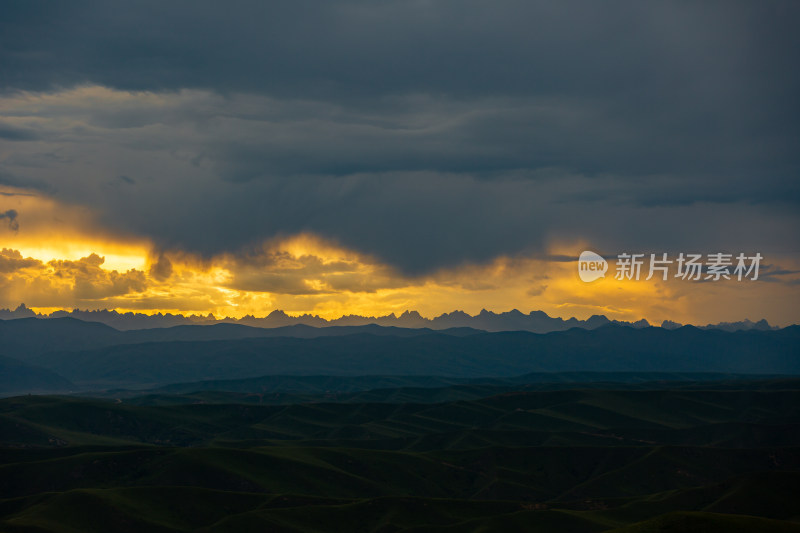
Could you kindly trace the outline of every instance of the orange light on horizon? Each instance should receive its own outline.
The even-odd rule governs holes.
[[[541,310],[555,317],[585,319],[594,314],[604,314],[613,319],[633,321],[645,318],[654,324],[666,319],[682,322],[702,323],[767,318],[773,323],[786,324],[800,321],[800,283],[761,283],[753,285],[719,284],[653,280],[616,280],[613,264],[604,278],[588,283],[580,280],[575,262],[563,260],[592,247],[583,242],[551,243],[546,255],[499,256],[484,263],[463,264],[412,277],[401,274],[395,268],[359,251],[349,249],[310,233],[273,238],[252,249],[205,258],[180,250],[157,250],[149,240],[112,234],[92,220],[91,214],[42,196],[4,196],[2,208],[19,210],[20,229],[16,232],[0,227],[0,249],[13,250],[4,271],[0,271],[0,307],[13,308],[22,303],[42,313],[63,309],[114,309],[121,312],[189,314],[239,318],[246,315],[265,316],[278,308],[291,315],[314,314],[330,320],[346,315],[381,316],[413,309],[430,318],[459,309],[474,315],[485,309],[501,312],[517,308],[523,312]],[[800,258],[791,258],[787,271],[800,269]],[[739,316],[745,297],[752,316]]]

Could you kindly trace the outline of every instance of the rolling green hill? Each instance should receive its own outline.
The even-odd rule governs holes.
[[[795,504],[800,488],[800,386],[794,379],[753,382],[688,383],[632,389],[607,387],[547,390],[505,389],[499,393],[494,385],[469,384],[413,390],[424,402],[408,403],[406,389],[354,391],[348,397],[272,405],[262,401],[241,402],[244,393],[208,391],[199,395],[113,399],[25,396],[0,400],[0,531],[155,531],[174,532],[205,531],[405,531],[797,531],[800,515]]]

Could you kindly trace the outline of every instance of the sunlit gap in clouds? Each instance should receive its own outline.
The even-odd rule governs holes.
[[[102,224],[91,210],[65,203],[39,191],[3,187],[0,210],[15,210],[17,225],[0,228],[0,308],[13,308],[22,303],[43,313],[61,309],[112,309],[150,314],[165,312],[239,318],[247,315],[264,316],[277,308],[294,315],[309,313],[330,319],[352,314],[379,316],[415,309],[428,318],[459,309],[474,315],[485,309],[500,312],[516,308],[524,312],[541,309],[552,316],[585,318],[600,313],[612,319],[632,321],[644,318],[657,325],[663,320],[702,323],[764,317],[774,324],[791,324],[797,289],[797,257],[782,255],[780,269],[773,264],[772,271],[785,272],[756,283],[737,282],[699,283],[677,280],[615,280],[613,258],[606,277],[587,284],[578,278],[575,260],[582,250],[594,248],[585,240],[551,241],[546,254],[502,255],[481,263],[470,262],[411,276],[374,256],[351,249],[310,232],[280,236],[240,249],[204,256],[183,249],[161,249],[150,239],[115,231]],[[740,313],[744,301],[752,314],[744,317]]]
[[[181,250],[159,250],[149,241],[119,238],[99,230],[96,236],[85,218],[70,218],[69,208],[60,207],[65,219],[82,223],[72,227],[62,223],[51,237],[37,230],[42,224],[29,218],[37,209],[25,210],[20,231],[3,233],[1,307],[13,307],[23,302],[40,313],[63,309],[112,309],[150,314],[165,312],[239,318],[247,315],[264,316],[277,308],[294,315],[309,313],[330,319],[350,314],[380,316],[412,309],[429,318],[458,309],[475,315],[483,308],[499,312],[517,308],[523,311],[543,310],[552,316],[586,318],[597,313],[619,320],[647,319],[652,323],[668,320],[702,323],[706,316],[717,315],[730,320],[747,318],[725,313],[725,307],[744,300],[786,301],[781,284],[693,283],[670,280],[616,280],[613,275],[613,262],[608,276],[588,285],[578,278],[574,261],[566,261],[588,245],[584,242],[553,244],[547,257],[503,256],[482,264],[466,264],[411,278],[378,260],[307,233],[273,239],[238,253],[228,252],[206,258]],[[40,201],[58,207],[53,200],[25,198],[30,205]],[[766,316],[779,325],[780,315]]]

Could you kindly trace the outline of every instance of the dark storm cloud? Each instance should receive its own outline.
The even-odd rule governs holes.
[[[18,215],[17,211],[13,209],[7,210],[7,211],[0,213],[0,221],[7,219],[7,226],[10,230],[15,232],[19,230],[19,223],[17,219]]]
[[[778,74],[790,58],[796,7],[792,2],[777,2],[763,7],[750,2],[701,2],[689,4],[643,5],[639,3],[578,1],[553,3],[506,0],[492,3],[464,0],[437,1],[337,2],[295,0],[280,2],[230,2],[223,8],[216,2],[139,2],[122,5],[78,1],[60,5],[32,1],[7,3],[3,9],[3,82],[7,87],[36,90],[87,82],[134,90],[214,87],[233,91],[280,92],[318,97],[415,92],[419,91],[464,94],[516,93],[591,94],[620,91],[631,105],[680,92],[670,98],[691,96],[690,91],[719,89],[730,81],[723,99],[757,88],[779,93],[785,90],[763,81],[763,75]],[[762,81],[741,79],[742,70],[762,75]],[[660,90],[638,93],[643,86]],[[788,69],[782,76],[797,77]]]
[[[149,272],[151,276],[160,281],[166,280],[173,274],[173,267],[171,261],[164,254],[160,254],[156,262],[151,267]]]
[[[38,138],[38,135],[33,131],[28,129],[15,127],[6,125],[0,122],[0,139],[15,141],[23,141],[34,140]]]
[[[41,103],[27,115],[17,106],[1,107],[0,114],[17,122],[0,132],[0,142],[16,140],[0,184],[36,186],[72,203],[86,203],[98,210],[106,225],[152,237],[161,248],[176,247],[208,254],[239,248],[278,235],[310,230],[414,272],[468,260],[486,260],[501,253],[540,252],[551,238],[586,239],[612,250],[649,243],[662,248],[739,239],[796,248],[798,239],[786,229],[797,222],[800,125],[798,35],[794,28],[800,9],[796,2],[695,2],[691,3],[474,1],[415,0],[379,2],[211,2],[67,3],[11,2],[0,8],[0,87],[10,99],[24,91],[51,92],[92,84],[125,91],[155,91],[114,99],[93,93],[67,102]],[[94,176],[136,176],[136,187],[96,187]],[[59,161],[44,160],[45,153],[58,153]],[[41,124],[49,116],[62,122]]]

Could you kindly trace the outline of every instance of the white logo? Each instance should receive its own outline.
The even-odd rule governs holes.
[[[675,260],[670,258],[668,253],[652,254],[624,252],[617,255],[615,261],[616,274],[614,279],[624,281],[638,281],[646,274],[645,280],[650,280],[655,277],[665,282],[672,277],[691,281],[750,280],[755,281],[759,279],[760,264],[764,257],[758,252],[752,255],[725,253],[720,252],[707,254],[704,262],[704,255],[699,253],[680,253]],[[578,272],[581,280],[588,283],[604,277],[609,268],[606,260],[596,252],[585,251],[580,254],[578,261]],[[672,276],[671,270],[673,264],[677,266],[677,273]]]
[[[600,278],[603,278],[608,270],[608,263],[603,257],[596,253],[591,251],[584,251],[579,255],[578,266],[578,271],[580,279],[585,282],[592,282]]]

